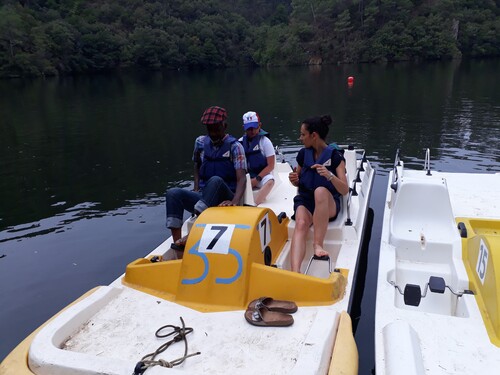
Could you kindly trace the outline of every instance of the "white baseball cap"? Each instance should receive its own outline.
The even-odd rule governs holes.
[[[250,128],[258,128],[259,126],[260,119],[257,113],[253,111],[249,111],[244,114],[242,118],[243,118],[243,125],[245,130],[246,130]]]

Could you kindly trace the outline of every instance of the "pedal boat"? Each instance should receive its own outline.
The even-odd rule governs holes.
[[[500,370],[500,173],[449,173],[434,171],[430,169],[430,153],[427,149],[424,170],[406,170],[397,153],[394,168],[390,174],[386,198],[380,249],[375,320],[376,375],[401,374],[409,375],[450,374],[497,374]]]
[[[170,238],[144,258],[137,259],[128,265],[124,274],[108,286],[100,286],[90,291],[52,318],[21,343],[0,365],[0,374],[74,375],[107,374],[119,375],[140,373],[153,374],[357,374],[358,355],[349,314],[358,260],[363,238],[370,194],[375,172],[361,150],[347,149],[345,155],[351,190],[344,199],[340,217],[329,225],[324,247],[330,254],[330,261],[310,259],[313,254],[311,239],[307,242],[306,256],[302,269],[308,275],[290,272],[290,239],[294,229],[294,222],[291,218],[296,190],[289,182],[290,164],[278,162],[275,171],[275,185],[266,202],[258,207],[247,206],[210,208],[183,224],[183,234],[189,233],[183,259],[153,262],[159,257],[174,259]],[[260,327],[248,324],[243,315],[250,301],[264,296],[295,302],[298,306],[293,325],[286,327]],[[186,335],[188,354],[201,353],[185,359],[179,366],[165,368],[186,353],[184,342],[176,342],[155,358],[166,361],[144,369],[140,364],[142,358],[164,344],[168,339],[155,337],[155,332],[164,325],[182,327],[181,320],[194,331]],[[248,179],[245,204],[253,204],[253,195]]]

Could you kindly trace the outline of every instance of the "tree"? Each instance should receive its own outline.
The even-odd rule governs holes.
[[[342,46],[345,52],[346,46],[346,41],[347,35],[351,32],[352,28],[351,23],[350,13],[348,9],[339,14],[336,18],[334,22],[334,30],[336,34],[336,38],[339,38],[342,42]]]
[[[11,6],[4,6],[0,8],[0,47],[3,53],[1,54],[7,56],[7,63],[12,64],[14,61],[15,56],[17,52],[17,48],[21,46],[26,36],[25,34],[23,22],[16,8]]]

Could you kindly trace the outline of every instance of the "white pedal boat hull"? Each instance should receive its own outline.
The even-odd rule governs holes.
[[[498,281],[477,282],[477,267],[482,261],[475,245],[463,246],[472,240],[475,231],[467,224],[469,237],[462,237],[457,227],[461,222],[479,224],[478,235],[486,228],[493,228],[484,241],[489,242],[490,255],[499,251],[498,243],[500,212],[500,174],[445,173],[432,171],[430,177],[425,170],[418,171],[408,170],[401,165],[391,171],[387,192],[380,250],[376,305],[375,330],[376,375],[401,374],[497,374],[500,368],[500,348],[495,331],[488,319],[483,316],[486,310],[482,306],[481,291],[487,303],[497,304],[491,299],[499,299]],[[442,279],[447,288],[433,292],[429,284],[431,276]],[[493,271],[496,259],[492,256],[488,264],[488,278]],[[460,296],[453,294],[452,290],[458,294],[467,292]],[[475,294],[466,294],[469,289]]]
[[[257,372],[268,374],[298,374],[357,373],[357,353],[348,312],[352,301],[353,285],[363,238],[370,194],[375,173],[368,161],[356,158],[356,153],[346,151],[350,176],[359,175],[361,182],[352,182],[358,194],[349,198],[349,216],[353,225],[345,225],[347,210],[345,206],[339,221],[330,224],[324,247],[331,253],[332,265],[337,270],[330,275],[323,262],[314,261],[307,276],[289,271],[289,239],[295,223],[288,219],[278,219],[277,215],[284,211],[289,218],[293,211],[293,200],[296,190],[288,181],[290,166],[286,163],[277,163],[275,188],[261,208],[245,207],[213,208],[206,211],[194,222],[187,221],[183,229],[191,230],[183,259],[154,263],[149,260],[155,256],[172,256],[169,239],[147,256],[128,265],[126,273],[108,286],[101,286],[83,296],[49,321],[21,344],[0,365],[0,374],[72,375],[109,374],[131,374],[143,356],[154,351],[165,341],[155,337],[155,330],[166,324],[181,326],[180,316],[194,331],[187,336],[188,353],[201,352],[176,367],[167,369],[160,366],[148,367],[146,374],[180,373],[187,374],[249,374]],[[249,300],[265,295],[296,301],[300,308],[294,315],[294,324],[289,327],[259,327],[248,324],[243,315]],[[218,254],[203,255],[199,252],[206,227],[222,222],[233,230],[226,256]],[[259,232],[263,217],[271,227],[269,247],[273,248],[272,267],[262,265]],[[184,343],[174,344],[157,357],[170,361],[184,355]],[[312,248],[310,239],[302,270],[307,267]],[[237,272],[231,271],[235,266],[234,259],[240,259]],[[224,259],[220,268],[217,262]]]

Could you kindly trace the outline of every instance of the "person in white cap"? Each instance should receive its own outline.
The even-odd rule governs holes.
[[[272,173],[275,166],[275,152],[273,144],[261,129],[262,124],[257,113],[253,111],[248,111],[243,116],[243,127],[245,131],[245,135],[239,139],[242,144],[245,151],[245,155],[247,160],[247,166],[251,179],[251,184],[253,189],[260,189],[254,199],[256,206],[264,201],[274,185],[274,177]]]

